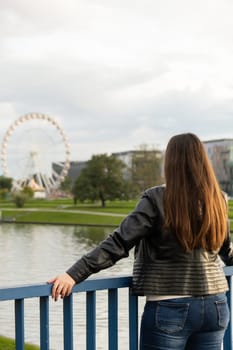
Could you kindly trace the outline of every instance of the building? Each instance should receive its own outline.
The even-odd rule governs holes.
[[[86,165],[86,161],[71,161],[70,163],[70,167],[68,171],[67,177],[68,177],[71,183],[71,187],[72,186],[77,178],[80,174],[82,170]],[[62,170],[62,166],[57,163],[52,163],[52,167],[55,171],[56,173],[60,174],[60,173]],[[62,161],[60,164],[64,164]]]
[[[203,142],[207,152],[209,158],[212,164],[217,178],[222,190],[226,192],[231,196],[233,195],[233,139],[218,139],[214,140],[211,140]]]
[[[147,188],[160,184],[163,180],[162,171],[163,155],[163,151],[157,150],[140,149],[138,150],[115,153],[111,154],[121,160],[126,166],[124,170],[124,178],[130,181],[134,188],[137,193],[141,193],[143,191]]]
[[[138,150],[132,150],[123,152],[113,153],[111,155],[122,161],[125,165],[123,172],[124,179],[129,181],[133,184],[141,191],[147,188],[155,185],[161,182],[162,174],[162,165],[163,152],[159,150],[153,150],[142,149]],[[87,161],[71,161],[67,176],[70,181],[71,189],[74,184],[76,179],[80,176],[81,172],[87,165]],[[62,170],[63,161],[58,163],[53,163],[52,166],[53,170],[58,174],[60,174]]]
[[[163,171],[163,164],[164,152],[160,150],[154,150],[140,149],[138,150],[132,150],[114,153],[111,154],[121,160],[126,166],[124,170],[124,176],[126,180],[131,180],[135,182],[142,182],[141,185],[142,188],[153,182],[153,177],[150,179],[146,179],[146,175],[148,172],[147,164],[160,164],[160,173],[162,181],[164,176]],[[226,192],[229,196],[233,196],[233,138],[227,139],[219,139],[203,141],[206,151],[211,162],[216,176],[222,190]],[[87,161],[71,161],[69,170],[67,175],[73,185],[83,169],[86,165]],[[53,168],[58,174],[61,170],[61,166],[53,162]],[[156,177],[158,180],[158,169],[155,169],[157,173]],[[155,161],[159,159],[159,163]]]
[[[121,152],[113,153],[111,154],[120,160],[125,164],[124,175],[125,179],[127,180],[131,179],[131,173],[130,169],[132,168],[133,157],[136,151],[123,151],[125,152]]]

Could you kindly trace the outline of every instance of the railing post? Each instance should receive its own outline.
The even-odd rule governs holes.
[[[96,293],[95,291],[91,291],[86,293],[86,317],[87,321],[86,334],[86,338],[87,350],[95,350],[96,348]]]
[[[227,276],[228,283],[229,287],[229,291],[227,293],[227,298],[230,311],[230,321],[227,329],[225,333],[223,345],[224,345],[223,349],[226,350],[231,350],[233,349],[232,342],[232,333],[233,335],[232,329],[233,325],[232,320],[232,289],[233,285],[232,280],[232,276]]]
[[[130,288],[129,289],[129,349],[132,350],[137,350],[138,348],[138,297],[134,295],[133,296]]]
[[[64,298],[63,303],[63,321],[64,339],[64,350],[73,350],[73,294],[72,294],[69,296]]]
[[[114,350],[118,350],[118,294],[117,289],[110,289],[108,292],[108,319],[109,339],[109,349]]]
[[[24,299],[16,299],[15,302],[15,334],[16,350],[24,350]]]
[[[49,297],[41,297],[40,300],[40,349],[43,350],[49,350]]]

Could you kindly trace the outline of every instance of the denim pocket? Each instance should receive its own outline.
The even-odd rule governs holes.
[[[227,327],[229,320],[229,310],[228,305],[226,299],[222,299],[222,300],[215,301],[215,303],[217,308],[218,320],[218,326],[221,328],[227,328]]]
[[[162,302],[163,301],[159,302],[158,303],[156,311],[155,318],[156,327],[162,331],[168,333],[172,333],[181,331],[184,327],[186,321],[189,308],[189,304],[187,303],[182,303],[168,302],[166,301]]]

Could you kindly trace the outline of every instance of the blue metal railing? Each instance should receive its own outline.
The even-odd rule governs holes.
[[[118,350],[118,288],[127,288],[129,292],[128,295],[129,341],[128,350],[138,350],[138,298],[131,294],[130,288],[132,281],[132,276],[126,276],[124,277],[119,277],[92,279],[87,280],[79,284],[74,287],[71,295],[63,300],[63,346],[65,350],[73,350],[73,293],[86,292],[86,350],[96,350],[96,291],[103,290],[108,290],[108,347],[112,350]],[[0,301],[11,300],[15,302],[15,334],[16,350],[24,350],[24,300],[27,298],[39,298],[40,302],[40,350],[49,350],[49,298],[51,294],[51,285],[45,284],[39,285],[31,285],[16,287],[4,288],[0,288]],[[224,269],[229,285],[230,289],[227,295],[230,308],[232,315],[232,283],[233,267],[225,267]],[[225,334],[223,350],[233,350],[232,341],[232,321],[230,321],[229,326]]]
[[[104,290],[108,290],[108,344],[110,350],[118,350],[118,288],[128,288],[128,296],[129,340],[129,344],[128,349],[133,350],[138,350],[138,298],[131,294],[130,288],[132,279],[130,275],[123,277],[101,278],[87,280],[77,285],[73,288],[72,293],[69,297],[64,298],[63,303],[63,346],[65,350],[73,350],[73,293],[86,292],[86,350],[96,350],[96,291]],[[15,302],[15,334],[16,350],[24,350],[24,300],[27,298],[39,298],[40,302],[40,350],[49,350],[50,346],[49,337],[50,339],[49,328],[49,298],[51,294],[51,285],[45,284],[40,285],[30,285],[6,288],[0,288],[0,301],[11,300]]]

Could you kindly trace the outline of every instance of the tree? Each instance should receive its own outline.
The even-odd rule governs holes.
[[[70,193],[71,189],[71,181],[69,177],[67,175],[64,180],[64,181],[61,182],[60,186],[60,190],[65,192]]]
[[[12,187],[12,178],[7,177],[3,176],[0,176],[0,197],[1,199],[5,199],[9,193]]]
[[[17,192],[15,192],[12,197],[14,204],[15,202],[16,207],[21,208],[23,207],[25,203],[28,198],[26,194],[21,191]]]
[[[7,177],[3,176],[0,176],[0,189],[7,189],[9,191],[11,190],[12,184],[12,178]]]
[[[74,202],[78,199],[82,201],[89,199],[93,201],[100,200],[102,207],[105,207],[106,200],[111,200],[124,198],[128,198],[128,188],[126,180],[124,180],[123,175],[124,163],[113,155],[109,156],[105,154],[95,155],[87,162],[86,167],[82,170],[80,175],[75,182],[72,191],[74,198]]]
[[[131,167],[132,175],[132,180],[134,187],[137,192],[141,192],[148,188],[156,185],[161,184],[162,180],[162,156],[161,151],[154,149],[148,149],[147,145],[141,145],[139,150],[135,152],[132,158],[132,163]]]

